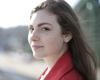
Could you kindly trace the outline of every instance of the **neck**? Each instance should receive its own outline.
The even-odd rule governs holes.
[[[44,59],[47,65],[49,70],[51,70],[51,69],[58,60],[64,53],[65,52],[63,52],[59,54],[55,54]]]
[[[51,69],[55,64],[58,60],[68,49],[68,45],[66,43],[60,52],[57,52],[50,56],[44,58],[45,61],[47,65],[49,70],[51,70]]]

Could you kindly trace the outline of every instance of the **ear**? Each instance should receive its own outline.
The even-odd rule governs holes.
[[[67,43],[72,39],[72,33],[70,32],[66,33],[68,34],[63,35],[64,37],[64,42]]]

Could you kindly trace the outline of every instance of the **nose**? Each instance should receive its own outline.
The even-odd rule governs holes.
[[[30,34],[29,35],[30,40],[33,41],[39,41],[39,37],[38,32],[35,31]]]

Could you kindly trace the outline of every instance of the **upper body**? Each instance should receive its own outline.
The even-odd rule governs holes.
[[[82,77],[79,73],[74,67],[71,59],[71,55],[69,51],[66,51],[61,57],[55,64],[47,75],[44,79],[42,79],[42,77],[46,72],[48,69],[47,67],[46,69],[43,74],[42,74],[38,80],[79,80],[83,80]]]
[[[83,34],[82,27],[81,29],[80,23],[76,15],[72,9],[66,1],[62,0],[47,0],[43,2],[31,11],[30,22],[28,28],[29,26],[29,29],[28,40],[32,50],[33,54],[33,56],[37,59],[44,59],[48,67],[41,78],[41,79],[43,78],[45,80],[84,80],[96,80],[96,76],[95,72],[96,68],[96,60],[95,55],[91,48],[89,47]],[[68,51],[69,49],[71,53],[66,53],[64,52]],[[93,62],[95,66],[93,68]],[[91,62],[92,59],[92,64]],[[70,55],[71,54],[71,57]]]

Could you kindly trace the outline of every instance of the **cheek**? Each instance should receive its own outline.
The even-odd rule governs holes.
[[[53,35],[46,38],[43,39],[45,39],[44,42],[46,46],[47,46],[49,50],[51,50],[55,49],[55,51],[57,47],[57,49],[61,47],[62,47],[63,43],[63,38],[59,35],[54,35],[53,33]]]

